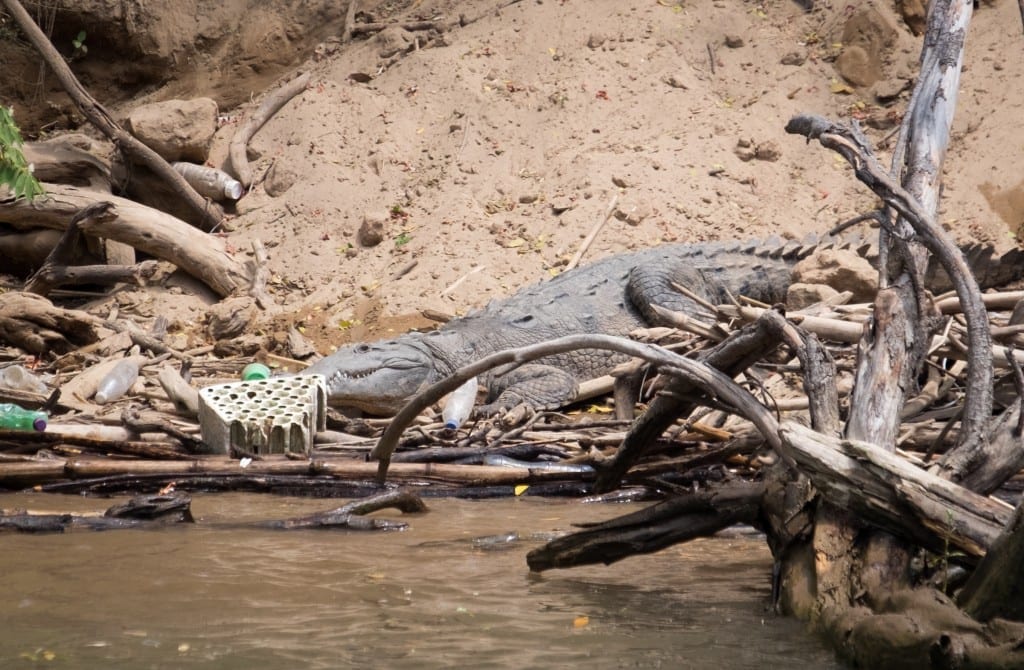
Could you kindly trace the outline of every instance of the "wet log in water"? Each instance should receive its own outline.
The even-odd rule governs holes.
[[[734,482],[715,489],[676,497],[635,513],[590,526],[583,530],[552,541],[528,553],[527,561],[531,570],[538,572],[554,568],[566,568],[595,563],[610,564],[632,555],[656,552],[669,546],[692,539],[711,535],[720,530],[739,523],[752,524],[757,522],[765,488],[763,483]]]
[[[152,528],[178,523],[195,523],[191,510],[191,496],[179,493],[160,493],[155,495],[141,495],[113,506],[101,514],[27,512],[23,510],[0,510],[0,531],[14,531],[26,533],[60,533],[72,530],[106,530]],[[403,490],[393,490],[352,502],[333,510],[290,519],[243,523],[209,524],[213,528],[260,528],[274,530],[324,529],[379,530],[404,530],[408,524],[379,518],[368,518],[366,514],[393,507],[406,514],[427,512],[427,507],[417,495]]]

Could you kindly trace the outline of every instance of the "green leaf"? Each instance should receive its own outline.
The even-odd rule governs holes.
[[[12,190],[16,198],[34,198],[44,192],[42,186],[34,176],[21,150],[22,142],[21,134],[13,119],[13,109],[6,107],[0,106],[0,185],[6,185]]]

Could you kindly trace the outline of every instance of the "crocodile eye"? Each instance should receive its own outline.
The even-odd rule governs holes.
[[[370,345],[363,343],[356,346],[355,349],[356,353],[366,353],[370,351]]]

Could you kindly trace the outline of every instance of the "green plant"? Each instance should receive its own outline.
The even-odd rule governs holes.
[[[44,193],[44,189],[32,173],[32,168],[27,162],[21,149],[23,143],[20,132],[13,119],[13,109],[0,106],[0,185],[5,185],[10,188],[16,198],[26,198],[31,199]]]
[[[72,58],[86,55],[88,53],[88,49],[85,43],[86,36],[87,34],[85,30],[80,30],[75,39],[72,40],[72,44],[74,48]]]
[[[411,241],[412,237],[407,231],[403,231],[394,238],[395,246],[399,247],[403,246]]]

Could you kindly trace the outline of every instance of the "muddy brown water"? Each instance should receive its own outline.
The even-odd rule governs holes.
[[[0,668],[205,668],[228,669],[363,668],[703,668],[842,667],[820,641],[807,634],[799,622],[768,615],[770,558],[763,540],[751,531],[703,540],[614,564],[533,574],[526,568],[525,553],[574,522],[602,520],[638,509],[639,505],[589,505],[575,501],[527,498],[483,501],[429,500],[430,513],[406,517],[411,527],[400,534],[329,531],[280,532],[217,527],[232,521],[283,518],[339,506],[341,502],[241,494],[195,495],[192,508],[199,524],[144,531],[76,532],[60,535],[4,535],[0,565],[4,586],[0,594]],[[0,507],[76,511],[105,509],[112,501],[38,495],[0,495]],[[391,509],[378,516],[401,517]],[[513,532],[519,540],[498,541]]]

